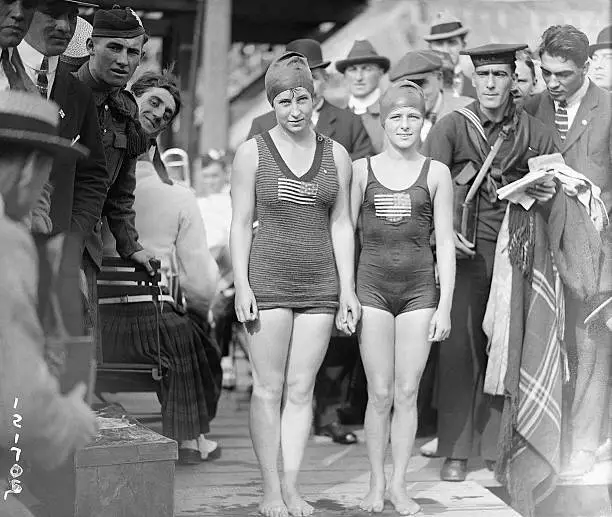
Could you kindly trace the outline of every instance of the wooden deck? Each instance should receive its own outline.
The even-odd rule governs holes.
[[[258,515],[257,507],[261,495],[260,476],[248,431],[249,396],[246,390],[248,379],[245,360],[239,361],[239,385],[236,391],[223,393],[217,417],[213,422],[209,438],[220,442],[223,448],[221,458],[195,466],[177,466],[175,480],[175,517],[237,517]],[[317,517],[363,517],[371,514],[360,511],[357,504],[368,489],[368,462],[362,431],[356,431],[360,444],[348,446],[334,444],[331,439],[314,437],[309,441],[300,478],[303,495],[316,509]],[[521,517],[494,494],[502,494],[504,490],[484,466],[471,461],[467,481],[463,483],[448,483],[439,481],[439,471],[442,460],[423,458],[417,450],[426,440],[417,440],[407,474],[407,481],[413,496],[423,509],[421,516],[452,517]],[[607,487],[612,487],[612,462],[600,464],[582,483],[586,492],[576,492],[580,487],[575,482],[567,484],[567,493],[563,490],[565,483],[560,483],[558,503],[538,512],[538,517],[608,517],[612,515],[605,509],[610,507]],[[132,415],[159,413],[159,406],[155,394],[119,394],[108,398],[120,403]],[[602,498],[601,507],[605,510],[584,511],[578,501]],[[397,516],[391,504],[387,503],[381,517]],[[145,424],[160,432],[161,424],[158,420]]]

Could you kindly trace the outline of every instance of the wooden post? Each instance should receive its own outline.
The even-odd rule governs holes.
[[[228,60],[231,38],[231,2],[227,0],[207,0],[206,5],[201,55],[200,74],[198,84],[198,113],[197,118],[200,123],[199,150],[200,155],[206,153],[211,149],[226,149],[228,144],[229,109],[228,86],[228,77],[229,73]]]

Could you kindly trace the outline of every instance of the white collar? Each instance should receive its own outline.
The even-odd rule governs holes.
[[[17,47],[21,58],[24,65],[33,70],[39,73],[41,64],[43,60],[44,55],[27,43],[24,38]],[[48,57],[49,64],[48,75],[54,75],[56,71],[59,61],[59,56],[54,56],[52,57]]]
[[[366,96],[361,98],[357,98],[352,95],[349,99],[349,107],[357,114],[361,114],[365,113],[370,106],[374,104],[379,100],[381,93],[380,88],[376,88],[376,89]]]

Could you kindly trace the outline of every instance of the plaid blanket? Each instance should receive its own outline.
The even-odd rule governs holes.
[[[505,381],[506,395],[502,419],[501,452],[496,471],[498,480],[506,486],[511,497],[512,506],[524,516],[532,517],[537,503],[549,495],[554,489],[560,466],[563,360],[561,344],[563,323],[563,310],[562,285],[552,260],[545,222],[541,214],[536,212],[535,216],[533,265],[532,274],[528,276],[518,273],[512,275],[511,319],[508,349],[508,366]]]

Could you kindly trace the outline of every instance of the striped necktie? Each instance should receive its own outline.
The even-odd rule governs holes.
[[[561,140],[565,141],[566,137],[569,127],[569,122],[567,108],[567,101],[560,101],[557,105],[555,113],[555,124],[559,133]]]
[[[36,85],[42,97],[48,98],[48,87],[49,83],[48,79],[47,74],[49,70],[49,61],[47,56],[44,56],[39,70],[37,74],[37,81]]]

